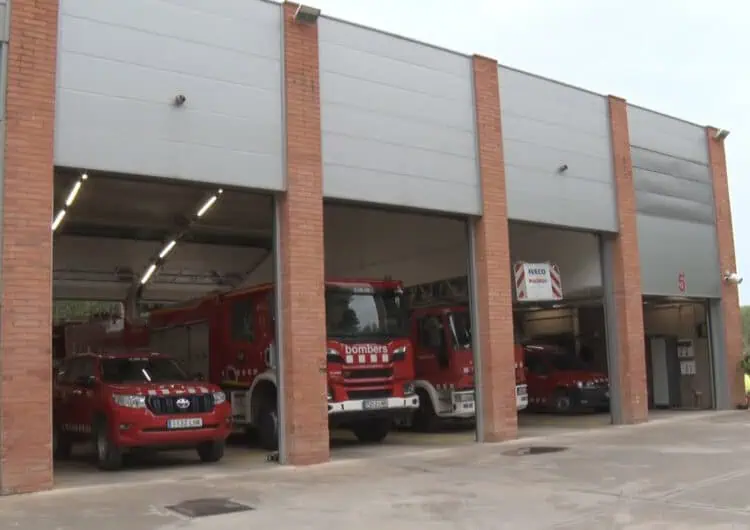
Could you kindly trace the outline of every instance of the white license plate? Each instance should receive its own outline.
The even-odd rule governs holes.
[[[371,410],[384,409],[388,407],[388,403],[387,399],[374,399],[370,400],[365,400],[363,403],[363,409],[367,410]]]
[[[167,425],[168,429],[178,429],[201,428],[203,425],[203,420],[200,418],[182,418],[178,419],[172,419],[168,420]]]

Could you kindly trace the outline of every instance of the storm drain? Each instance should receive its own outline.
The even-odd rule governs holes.
[[[506,456],[514,456],[518,457],[523,456],[529,456],[561,452],[569,449],[565,447],[537,446],[531,446],[527,447],[522,447],[501,453]]]
[[[168,506],[166,508],[180,515],[190,518],[196,518],[236,513],[255,510],[254,508],[231,500],[226,498],[205,498],[185,501],[176,505]]]

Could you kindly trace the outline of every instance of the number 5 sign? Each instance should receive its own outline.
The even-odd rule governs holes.
[[[678,275],[678,279],[677,277],[679,291],[683,293],[686,291],[686,276],[684,272],[679,272]]]

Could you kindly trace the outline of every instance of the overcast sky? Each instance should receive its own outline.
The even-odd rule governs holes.
[[[742,176],[750,166],[750,5],[742,0],[484,0],[309,0],[326,14],[466,53],[478,53],[496,58],[500,63],[599,92],[624,97],[632,103],[704,125],[712,125],[730,130],[727,149],[738,271],[749,279],[739,287],[742,303],[750,302],[750,235],[745,229],[750,219],[750,209],[744,204],[750,196],[750,183]]]

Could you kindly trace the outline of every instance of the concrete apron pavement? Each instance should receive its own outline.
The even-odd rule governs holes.
[[[0,529],[48,530],[209,528],[213,530],[274,526],[284,529],[390,528],[483,529],[553,528],[616,529],[711,529],[750,528],[750,498],[747,487],[750,477],[750,413],[740,411],[716,413],[684,413],[637,426],[599,428],[526,438],[507,443],[487,445],[472,444],[446,448],[388,452],[379,458],[342,458],[328,464],[304,468],[272,466],[250,470],[170,475],[145,481],[68,488],[38,494],[0,498]],[[167,507],[191,500],[229,498],[254,510],[234,514],[192,518],[172,512]],[[564,449],[558,452],[534,455],[519,449],[544,446]]]

